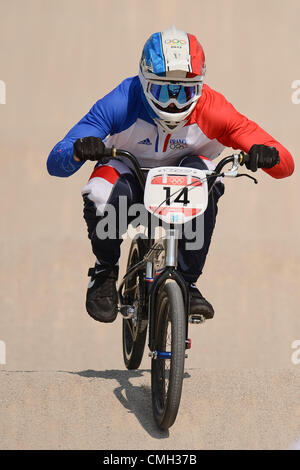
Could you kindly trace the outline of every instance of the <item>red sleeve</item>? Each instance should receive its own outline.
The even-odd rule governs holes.
[[[222,145],[236,149],[240,149],[247,153],[253,144],[261,144],[276,147],[279,152],[280,158],[280,163],[273,168],[263,170],[274,178],[283,178],[291,175],[294,170],[294,161],[289,151],[253,121],[249,120],[245,116],[241,114],[227,101],[223,95],[217,92],[204,84],[203,93],[199,101],[199,106],[196,107],[196,120],[199,126],[207,136],[212,139],[216,138]]]

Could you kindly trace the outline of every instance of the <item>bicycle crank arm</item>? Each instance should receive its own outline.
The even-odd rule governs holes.
[[[171,352],[157,351],[152,351],[154,352],[149,352],[148,356],[152,358],[153,359],[171,359]],[[188,358],[188,356],[189,355],[185,354],[185,358]]]
[[[171,359],[171,352],[157,351],[151,351],[153,352],[149,352],[149,357],[152,357],[154,359]]]

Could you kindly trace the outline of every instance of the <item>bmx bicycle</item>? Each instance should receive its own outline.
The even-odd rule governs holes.
[[[159,428],[165,431],[175,423],[181,399],[186,351],[191,348],[191,342],[188,336],[188,323],[203,323],[206,319],[201,315],[189,315],[189,291],[186,283],[177,268],[177,252],[178,226],[204,213],[208,202],[208,197],[218,177],[233,177],[246,176],[258,183],[256,179],[247,174],[238,174],[239,165],[246,162],[249,156],[242,152],[223,158],[213,171],[181,167],[161,167],[150,169],[146,178],[143,170],[132,153],[114,148],[105,148],[106,158],[126,158],[131,162],[144,192],[144,203],[148,213],[148,232],[146,238],[138,237],[132,241],[128,257],[126,273],[118,289],[119,299],[119,309],[123,317],[122,335],[123,343],[123,357],[127,369],[137,369],[140,365],[144,352],[147,333],[151,360],[151,383],[153,415]],[[168,224],[165,236],[155,240],[151,232],[151,216],[155,216]],[[233,163],[229,171],[222,172],[225,164]]]

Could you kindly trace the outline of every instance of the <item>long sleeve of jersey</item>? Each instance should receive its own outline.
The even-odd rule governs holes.
[[[103,139],[107,137],[107,144],[128,150],[138,158],[142,166],[149,167],[176,164],[179,158],[189,154],[195,154],[202,155],[210,159],[216,158],[225,147],[230,147],[248,152],[254,143],[277,147],[280,157],[280,163],[271,169],[263,169],[274,178],[283,178],[292,174],[294,170],[294,162],[290,152],[258,125],[240,113],[222,95],[204,84],[202,94],[189,120],[186,125],[170,134],[164,133],[150,117],[143,102],[141,86],[138,75],[125,80],[111,92],[97,102],[91,109],[52,150],[48,158],[47,165],[48,170],[51,175],[66,177],[72,175],[82,166],[83,162],[76,162],[73,157],[73,144],[78,138],[92,136]]]
[[[274,178],[283,178],[291,175],[294,170],[294,161],[290,152],[257,124],[240,113],[227,101],[223,95],[205,85],[203,88],[203,92],[200,105],[197,109],[196,121],[206,135],[211,139],[215,138],[224,146],[242,150],[247,153],[253,144],[262,144],[277,148],[280,158],[280,163],[271,169],[264,169],[264,171]]]
[[[68,133],[63,139],[55,145],[50,154],[47,161],[47,168],[50,175],[62,177],[68,177],[77,171],[84,163],[75,161],[73,157],[73,145],[78,138],[91,136],[98,137],[102,139],[122,128],[122,123],[126,122],[128,111],[128,101],[131,100],[133,106],[138,95],[136,88],[139,84],[136,79],[134,82],[130,79],[126,79],[117,87],[111,92],[97,102],[91,109]]]

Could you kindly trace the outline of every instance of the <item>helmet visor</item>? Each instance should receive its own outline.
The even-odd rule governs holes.
[[[175,100],[181,106],[190,102],[195,96],[197,92],[197,86],[195,85],[186,86],[179,84],[157,84],[151,83],[149,89],[150,93],[156,101],[162,104],[166,105],[171,100]]]

